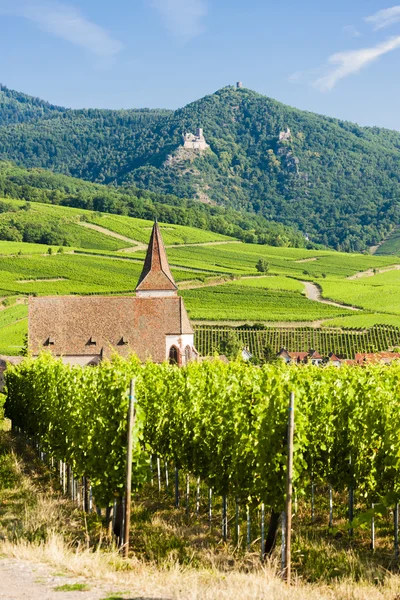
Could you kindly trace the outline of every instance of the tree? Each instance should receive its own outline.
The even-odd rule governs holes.
[[[277,355],[273,348],[271,344],[267,343],[266,343],[263,348],[262,353],[262,362],[265,363],[269,363],[277,361]]]
[[[230,359],[234,359],[238,356],[242,349],[243,345],[239,337],[235,331],[231,330],[232,331],[228,331],[220,341],[219,346],[219,353],[224,355]]]
[[[264,258],[260,258],[257,263],[256,266],[257,271],[261,273],[267,273],[269,269],[269,263]]]
[[[53,250],[50,246],[47,251],[48,254],[51,255],[53,254]]]

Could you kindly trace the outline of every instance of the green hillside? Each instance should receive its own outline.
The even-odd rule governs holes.
[[[303,327],[328,326],[364,328],[378,324],[400,328],[400,257],[340,253],[336,251],[248,244],[214,232],[168,223],[160,223],[170,264],[191,318],[198,322],[233,325],[260,323],[279,328],[293,326]],[[0,200],[0,232],[7,232],[14,240],[0,240],[0,353],[15,354],[21,350],[27,329],[26,300],[29,295],[90,294],[133,294],[140,274],[153,221],[119,215],[36,202],[7,199]],[[256,266],[261,260],[264,271],[260,272]],[[324,302],[324,298],[336,302],[332,304]]]
[[[212,206],[193,200],[142,190],[131,186],[122,188],[97,184],[42,169],[25,169],[6,161],[0,161],[0,197],[79,208],[87,210],[128,216],[152,220],[157,217],[160,222],[183,225],[234,237],[251,243],[270,244],[278,246],[313,247],[296,228],[271,221],[260,215],[220,206]],[[4,233],[0,239],[9,239]]]
[[[133,110],[129,111],[43,109],[45,115],[38,119],[37,110],[30,120],[25,111],[21,125],[9,118],[0,128],[0,157],[28,167],[43,167],[96,182],[135,186],[184,198],[201,198],[240,210],[252,211],[266,218],[298,226],[312,241],[343,250],[360,251],[377,244],[400,222],[400,133],[377,128],[368,128],[295,109],[248,90],[228,87],[176,111]],[[182,133],[194,130],[202,126],[210,149],[201,154],[181,152]],[[288,126],[292,132],[287,140],[280,141],[279,136]]]
[[[47,119],[64,113],[66,109],[53,105],[38,98],[35,98],[19,92],[11,90],[0,84],[0,125],[17,124],[27,123],[43,119]]]

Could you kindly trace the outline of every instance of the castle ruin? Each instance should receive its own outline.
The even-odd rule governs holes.
[[[279,133],[279,140],[280,142],[285,141],[290,141],[291,137],[291,132],[290,128],[286,128],[286,130]]]
[[[195,135],[189,132],[183,135],[183,142],[184,148],[195,150],[205,150],[210,147],[206,142],[203,132],[203,128],[198,128]]]

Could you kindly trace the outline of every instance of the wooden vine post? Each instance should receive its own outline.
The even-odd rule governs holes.
[[[286,533],[285,556],[285,574],[286,582],[289,586],[291,578],[291,538],[292,516],[292,505],[293,483],[293,454],[294,432],[294,392],[291,392],[290,397],[288,427],[288,445],[287,468],[286,506]]]
[[[126,480],[125,499],[124,539],[123,556],[128,559],[129,551],[130,520],[131,518],[131,497],[132,475],[132,464],[133,442],[133,430],[135,419],[135,410],[134,406],[135,402],[135,383],[134,379],[131,379],[130,386],[129,400],[128,421],[127,448]]]

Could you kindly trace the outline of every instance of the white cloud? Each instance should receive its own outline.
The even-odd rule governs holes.
[[[373,15],[365,18],[364,20],[369,23],[373,25],[375,30],[381,29],[389,26],[400,21],[400,6],[397,5],[390,8],[384,9],[379,11]]]
[[[41,29],[76,45],[100,57],[111,58],[121,51],[123,45],[117,40],[113,39],[105,29],[84,17],[78,9],[70,5],[51,0],[0,0],[0,14],[25,18],[37,24]]]
[[[167,26],[173,33],[186,40],[190,39],[198,35],[204,31],[203,20],[207,13],[207,0],[151,0],[153,8],[154,6],[165,21]]]
[[[361,33],[357,30],[355,26],[351,25],[347,25],[342,28],[343,32],[350,37],[355,38],[360,37],[361,35]]]
[[[342,79],[358,72],[383,55],[400,47],[400,36],[388,39],[374,47],[351,51],[337,53],[329,57],[328,64],[335,66],[328,73],[313,82],[314,87],[322,91],[329,91],[333,89],[338,82]]]

